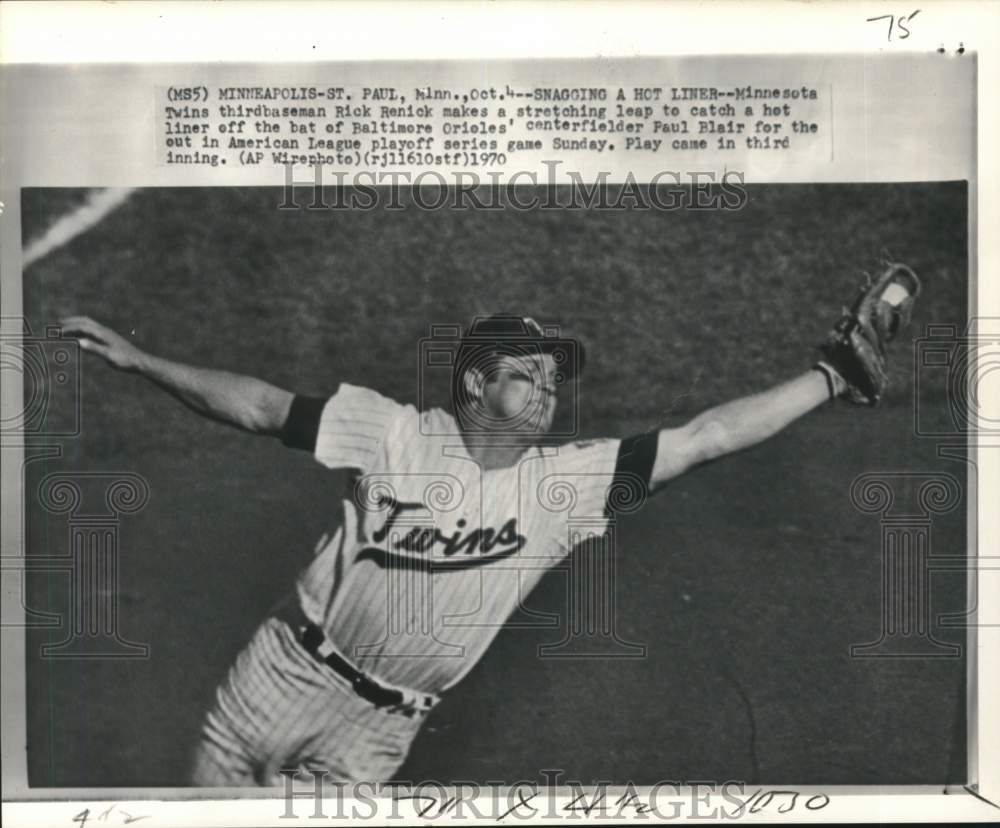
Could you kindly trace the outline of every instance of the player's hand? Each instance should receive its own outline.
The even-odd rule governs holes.
[[[60,323],[63,335],[77,338],[82,349],[100,356],[112,366],[122,371],[132,371],[138,368],[143,352],[126,339],[111,329],[86,316],[73,316],[62,319]]]
[[[904,264],[884,261],[882,273],[862,287],[850,309],[846,309],[821,347],[824,359],[817,366],[831,368],[843,380],[844,386],[840,394],[854,404],[875,406],[890,382],[886,362],[886,346],[909,324],[915,302],[921,291],[921,282],[913,270]]]

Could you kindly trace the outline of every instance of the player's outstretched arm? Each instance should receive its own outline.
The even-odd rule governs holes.
[[[708,410],[682,427],[659,432],[651,479],[654,488],[697,464],[752,446],[768,438],[830,398],[841,396],[858,405],[876,405],[888,382],[885,361],[885,347],[908,325],[914,304],[921,290],[920,280],[908,266],[887,261],[880,276],[861,288],[851,308],[840,316],[821,348],[823,359],[812,370],[763,392],[745,397]]]
[[[109,328],[85,316],[74,316],[61,320],[62,334],[77,337],[82,349],[99,356],[116,369],[141,375],[152,381],[196,412],[207,417],[257,434],[278,435],[288,416],[293,398],[292,393],[256,378],[224,371],[200,368],[160,358],[142,350]]]
[[[651,476],[651,484],[653,488],[684,472],[692,466],[750,447],[767,439],[797,419],[830,399],[831,391],[823,372],[812,370],[763,392],[744,397],[707,410],[682,427],[661,430],[658,437],[657,452]],[[834,392],[840,394],[846,387],[843,380],[835,373],[830,376],[835,385]]]

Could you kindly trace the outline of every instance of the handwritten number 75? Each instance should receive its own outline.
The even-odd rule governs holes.
[[[894,28],[897,32],[897,38],[901,40],[906,39],[910,36],[910,30],[907,25],[914,18],[920,13],[919,9],[906,16],[883,15],[867,19],[866,22],[874,22],[882,20],[889,20],[887,36],[887,41],[891,42],[893,38]]]

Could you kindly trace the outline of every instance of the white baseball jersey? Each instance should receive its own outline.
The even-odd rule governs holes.
[[[561,561],[577,542],[605,531],[608,518],[608,496],[623,456],[642,455],[638,471],[647,483],[656,441],[604,439],[528,449],[513,467],[484,471],[471,457],[454,418],[441,408],[422,412],[364,388],[343,384],[328,401],[297,396],[282,439],[289,445],[313,449],[316,459],[326,467],[352,469],[351,490],[344,495],[342,524],[321,539],[314,559],[297,580],[297,591],[303,612],[361,670],[381,681],[435,695],[453,685],[475,665],[504,623],[549,567]]]

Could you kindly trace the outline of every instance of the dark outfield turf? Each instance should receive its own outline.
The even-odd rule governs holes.
[[[331,392],[339,380],[368,384],[403,401],[416,398],[417,341],[433,322],[459,322],[484,311],[523,310],[584,340],[591,360],[578,390],[583,435],[626,434],[683,418],[808,367],[813,346],[884,246],[914,267],[926,281],[913,335],[930,322],[962,324],[966,316],[966,190],[963,184],[756,187],[742,212],[278,211],[276,190],[143,190],[92,230],[33,266],[25,274],[25,308],[35,332],[65,313],[90,313],[163,356],[250,373],[303,392]],[[964,479],[965,463],[936,458],[936,442],[914,436],[912,351],[902,341],[893,351],[895,386],[876,411],[830,404],[763,446],[693,471],[620,526],[617,633],[649,648],[645,660],[540,660],[537,644],[561,639],[562,629],[507,628],[482,663],[434,712],[400,775],[404,779],[532,780],[548,767],[580,780],[741,779],[774,783],[932,783],[964,780],[964,660],[851,660],[848,646],[878,638],[881,606],[879,517],[854,510],[848,492],[857,475],[872,470],[945,471]],[[28,633],[29,774],[33,786],[180,785],[212,689],[271,604],[288,588],[335,511],[340,482],[304,456],[198,418],[142,381],[89,361],[82,370],[82,435],[64,443],[64,457],[28,464],[27,473],[29,553],[66,553],[67,518],[42,514],[33,494],[43,475],[58,470],[129,470],[145,477],[152,493],[148,507],[121,522],[120,627],[125,638],[151,644],[149,660],[66,662],[39,659],[39,645],[63,638],[62,631]],[[64,192],[28,191],[23,200],[27,239],[75,201]],[[67,606],[65,575],[30,577],[27,595],[34,610],[60,612]],[[961,505],[932,524],[935,554],[962,554],[966,541]],[[566,577],[552,572],[528,601],[532,610],[566,613]],[[932,611],[958,611],[964,603],[964,575],[934,575]],[[932,424],[948,421],[940,376],[919,400]],[[955,628],[935,631],[942,640],[962,640]]]

